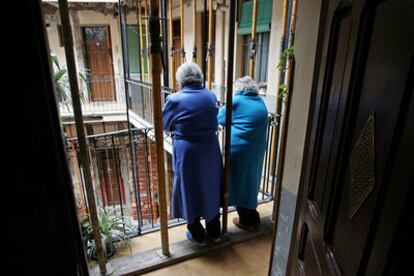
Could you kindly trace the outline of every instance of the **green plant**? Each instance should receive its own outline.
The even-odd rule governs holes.
[[[287,60],[294,55],[294,51],[293,47],[287,47],[283,52],[279,61],[279,63],[277,67],[279,70],[284,71],[288,68],[286,68]]]
[[[53,76],[56,90],[56,95],[59,102],[66,105],[70,105],[71,101],[70,86],[67,71],[63,66],[61,66],[55,53],[51,52],[51,58],[53,66],[54,72]],[[89,90],[87,84],[87,80],[88,72],[84,69],[80,69],[78,73],[80,79],[82,84],[81,91],[86,90],[89,95]],[[85,95],[81,92],[81,100],[84,101]]]
[[[294,54],[294,49],[291,47],[289,47],[284,50],[281,56],[279,63],[277,67],[281,72],[285,72],[287,68],[287,62]],[[279,100],[286,101],[286,98],[288,93],[286,84],[282,84],[280,85],[279,86]]]
[[[115,253],[116,249],[115,244],[120,243],[125,246],[128,246],[131,251],[128,238],[127,233],[133,230],[133,225],[131,221],[126,217],[118,213],[114,210],[110,210],[106,211],[102,208],[98,208],[98,217],[101,236],[102,240],[106,247],[106,253],[107,257],[111,256]],[[83,239],[86,251],[89,257],[96,260],[96,247],[92,227],[90,216],[88,213],[81,221],[81,227]]]

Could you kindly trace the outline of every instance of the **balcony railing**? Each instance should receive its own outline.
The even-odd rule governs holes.
[[[83,96],[81,100],[82,111],[84,116],[119,114],[126,114],[126,110],[124,81],[122,77],[118,76],[114,78],[95,78],[88,80],[87,84],[82,85]],[[73,107],[71,103],[59,103],[60,113],[62,117],[73,117]]]
[[[89,156],[91,165],[91,172],[97,205],[107,210],[112,209],[131,219],[135,225],[135,230],[127,235],[134,236],[158,230],[159,226],[157,181],[156,168],[155,146],[152,134],[152,128],[141,128],[114,132],[87,136]],[[87,211],[86,192],[81,167],[78,160],[78,142],[76,137],[67,139],[67,155],[71,169],[79,217],[83,217]],[[264,158],[262,180],[260,185],[259,202],[263,203],[272,200],[274,195],[274,183],[270,169],[271,158],[270,153],[270,146],[273,142],[273,129],[275,125],[274,116],[269,116],[269,121],[267,132],[266,150]],[[173,173],[172,168],[172,155],[167,154],[166,163],[169,188],[167,198],[169,206],[171,202]],[[178,224],[185,223],[185,221],[171,218],[168,222],[170,226]],[[222,140],[223,132],[221,129],[218,133],[218,139]]]
[[[152,89],[152,84],[132,79],[126,79],[125,82],[128,87],[128,91],[130,96],[130,109],[140,117],[152,125],[153,125],[153,112]],[[161,87],[161,91],[162,95],[161,99],[162,101],[162,105],[164,105],[167,96],[174,92],[171,88]]]

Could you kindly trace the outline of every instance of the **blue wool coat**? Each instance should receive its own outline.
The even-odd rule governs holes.
[[[211,91],[202,88],[184,87],[182,90],[168,97],[163,110],[163,126],[165,130],[173,133],[173,163],[174,179],[172,201],[172,217],[177,218],[185,218],[189,224],[199,217],[204,217],[208,222],[219,213],[222,176],[222,160],[216,132],[218,127],[217,116],[218,110],[216,96]]]
[[[263,160],[266,144],[266,137],[268,117],[266,107],[264,102],[257,92],[251,90],[241,91],[233,97],[232,114],[231,143],[231,183],[229,189],[229,205],[251,209],[256,209],[258,202],[258,194],[262,174]],[[226,114],[226,105],[220,109],[218,116],[219,124],[225,125]]]

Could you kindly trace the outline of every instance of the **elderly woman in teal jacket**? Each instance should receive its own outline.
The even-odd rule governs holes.
[[[233,99],[232,112],[231,145],[231,183],[229,189],[229,206],[235,206],[239,217],[234,219],[233,222],[236,226],[246,230],[253,230],[260,225],[260,216],[257,211],[259,187],[262,174],[263,159],[266,145],[266,135],[268,116],[266,106],[262,98],[258,94],[258,86],[256,82],[249,77],[246,76],[237,80],[234,85],[235,95]],[[225,125],[226,117],[226,105],[219,110],[218,119],[219,124]]]

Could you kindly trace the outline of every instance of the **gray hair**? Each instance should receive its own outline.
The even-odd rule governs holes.
[[[233,88],[235,93],[245,90],[252,90],[258,92],[259,92],[259,87],[256,81],[254,80],[249,76],[245,76],[238,79],[234,82]]]
[[[177,82],[183,86],[202,86],[203,82],[203,74],[199,66],[195,63],[183,63],[177,70],[176,74],[176,78]]]

